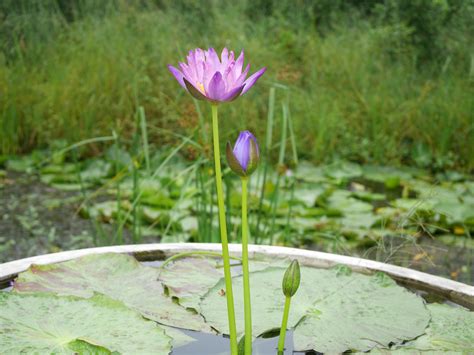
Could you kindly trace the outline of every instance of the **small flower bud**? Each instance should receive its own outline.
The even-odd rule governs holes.
[[[300,269],[299,264],[297,260],[293,260],[287,269],[284,275],[282,286],[283,292],[286,297],[292,297],[297,291],[299,287],[300,283]]]
[[[226,154],[228,163],[231,169],[237,174],[242,177],[248,176],[256,170],[259,160],[259,150],[257,141],[254,135],[248,131],[241,131],[233,149],[232,148],[229,142],[227,143]]]

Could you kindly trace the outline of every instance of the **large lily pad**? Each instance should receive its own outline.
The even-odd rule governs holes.
[[[427,306],[431,314],[431,321],[429,326],[426,331],[426,334],[400,348],[400,350],[437,351],[452,351],[469,353],[474,350],[474,313],[462,308],[456,308],[441,304],[431,304]]]
[[[359,275],[353,275],[347,278],[347,285],[329,296],[317,299],[307,311],[304,319],[297,326],[294,335],[294,345],[296,350],[305,350],[314,349],[320,352],[329,353],[342,352],[353,349],[360,351],[367,351],[378,346],[387,346],[392,343],[398,344],[422,334],[428,322],[429,315],[420,299],[397,285],[389,278],[380,274],[372,278]]]
[[[188,311],[174,302],[165,294],[163,284],[158,280],[159,270],[151,267],[143,266],[131,256],[121,254],[109,253],[111,254],[92,255],[61,263],[48,265],[32,265],[30,269],[19,276],[14,285],[14,291],[23,293],[28,292],[51,292],[61,295],[71,295],[90,299],[95,293],[100,293],[122,302],[127,306],[139,312],[145,317],[167,325],[194,330],[211,331],[204,321],[201,316]]]
[[[170,296],[179,298],[179,302],[182,306],[199,310],[200,295],[205,294],[209,288],[213,287],[223,276],[223,269],[217,267],[217,259],[203,258],[188,258],[172,263],[168,266],[160,269],[160,278],[168,289]]]
[[[83,353],[108,354],[115,352],[122,354],[156,353],[161,354],[167,354],[171,351],[170,339],[156,323],[145,320],[142,316],[126,307],[121,303],[101,295],[95,295],[87,300],[75,297],[59,297],[49,294],[25,295],[3,291],[0,295],[0,349],[3,354],[33,353],[38,354],[50,353],[59,354]]]
[[[160,279],[167,288],[169,295],[178,299],[179,304],[185,307],[200,311],[200,302],[203,295],[220,281],[224,276],[221,258],[198,257],[194,256],[192,257],[187,257],[171,263],[165,267],[160,268]],[[265,269],[270,265],[268,262],[260,261],[252,261],[249,267],[251,271],[257,271]],[[237,276],[243,273],[238,260],[232,260],[231,265],[237,266],[232,268],[232,275]]]
[[[313,350],[332,353],[353,350],[367,351],[376,346],[387,346],[392,343],[398,344],[422,335],[429,321],[429,314],[421,298],[399,286],[385,275],[368,276],[352,273],[345,269],[325,270],[303,267],[300,288],[292,301],[288,325],[295,328],[294,334],[295,350]],[[280,326],[283,309],[284,297],[281,290],[281,282],[285,269],[270,267],[263,271],[251,274],[253,322],[253,329],[255,336]],[[223,333],[228,333],[227,319],[221,315],[225,313],[226,300],[221,291],[225,286],[222,280],[208,292],[201,302],[201,310],[207,322]],[[242,278],[237,276],[233,281],[236,310],[243,309]],[[242,312],[236,312],[238,331],[243,332],[244,322]]]

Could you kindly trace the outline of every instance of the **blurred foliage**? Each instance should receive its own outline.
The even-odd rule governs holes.
[[[27,152],[60,137],[70,143],[95,136],[109,135],[112,129],[125,136],[131,135],[136,108],[143,104],[149,117],[151,141],[172,144],[170,135],[163,135],[163,129],[187,135],[195,134],[200,112],[209,115],[204,104],[197,107],[167,72],[166,63],[176,63],[191,47],[244,48],[255,69],[264,65],[269,69],[260,84],[245,97],[222,108],[224,139],[237,129],[252,129],[263,138],[269,86],[277,87],[277,115],[282,102],[289,101],[300,155],[315,162],[339,158],[366,163],[411,164],[434,169],[454,168],[467,170],[474,169],[473,90],[474,66],[474,0],[317,0],[257,0],[253,1],[181,0],[4,0],[0,4],[0,154]],[[101,147],[92,145],[85,154],[97,154]]]

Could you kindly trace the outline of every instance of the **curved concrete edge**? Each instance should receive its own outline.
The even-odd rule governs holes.
[[[365,259],[315,251],[277,246],[257,245],[249,245],[249,251],[250,257],[267,259],[284,258],[298,259],[302,265],[324,268],[328,268],[338,264],[346,265],[355,271],[365,273],[371,273],[377,271],[383,271],[399,282],[409,287],[438,294],[454,302],[474,310],[474,287],[462,283],[410,269]],[[221,252],[221,244],[199,243],[170,243],[168,244],[152,244],[130,245],[90,248],[42,255],[0,264],[0,283],[8,282],[27,269],[33,264],[50,264],[78,258],[84,255],[110,253],[126,253],[135,255],[140,261],[163,259],[178,253],[195,251],[199,250],[206,251]],[[241,252],[241,244],[229,244],[230,253],[238,256]]]

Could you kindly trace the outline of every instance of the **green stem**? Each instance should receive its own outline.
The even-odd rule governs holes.
[[[244,303],[245,325],[245,355],[252,355],[252,331],[251,308],[250,286],[249,275],[248,246],[248,228],[247,211],[248,179],[244,177],[241,179],[242,183],[242,219],[241,223],[242,233],[242,256],[243,278]]]
[[[233,295],[229,253],[224,201],[222,180],[222,176],[220,160],[219,132],[218,127],[218,110],[217,105],[212,104],[213,147],[214,151],[215,173],[219,220],[222,249],[222,255],[224,266],[224,271],[226,290],[227,306],[229,326],[231,353],[233,355],[237,355],[238,351],[236,326]]]
[[[285,303],[283,316],[278,345],[278,352],[283,352],[285,343],[286,332],[288,320],[290,305],[291,297],[287,296],[285,300]]]

